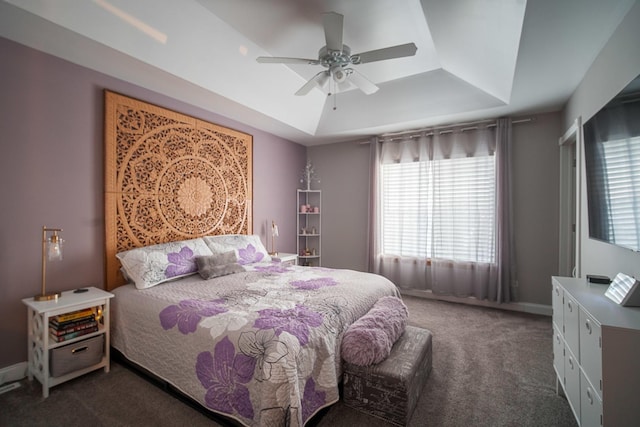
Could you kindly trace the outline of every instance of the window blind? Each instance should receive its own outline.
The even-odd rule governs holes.
[[[430,259],[434,258],[461,261],[495,263],[495,155],[399,163],[390,163],[381,165],[381,248],[384,255]]]

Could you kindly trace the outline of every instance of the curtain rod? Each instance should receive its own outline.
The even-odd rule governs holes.
[[[485,124],[487,128],[497,127],[497,120],[482,120],[477,121],[464,123],[437,126],[420,129],[399,132],[382,134],[378,137],[388,141],[393,140],[410,135],[409,138],[417,137],[423,134],[427,136],[433,135],[435,130],[444,129],[438,133],[443,134],[452,133],[454,130],[450,128],[458,128],[462,127],[461,132],[479,129],[478,125]],[[513,120],[511,124],[526,123],[535,121],[535,118],[523,118],[521,119]]]

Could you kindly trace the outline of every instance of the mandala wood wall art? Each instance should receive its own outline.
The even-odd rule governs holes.
[[[106,242],[106,288],[112,289],[124,283],[116,253],[137,247],[216,234],[252,234],[252,136],[105,90],[105,220]]]

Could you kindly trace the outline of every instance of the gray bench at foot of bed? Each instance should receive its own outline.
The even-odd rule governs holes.
[[[425,385],[432,367],[432,335],[430,331],[412,326],[407,326],[404,333],[394,345],[389,356],[379,364],[368,366],[359,366],[344,362],[344,380],[343,399],[345,404],[353,408],[383,419],[397,425],[403,426],[407,424],[412,415],[421,392]]]

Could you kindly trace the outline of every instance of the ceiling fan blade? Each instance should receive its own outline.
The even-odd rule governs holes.
[[[379,88],[376,85],[354,69],[350,69],[349,81],[359,88],[363,92],[368,95],[372,94],[378,91]]]
[[[291,64],[303,64],[316,65],[320,64],[319,60],[315,59],[296,58],[284,57],[265,57],[261,56],[256,58],[257,63],[268,63]]]
[[[327,50],[343,51],[343,22],[344,18],[343,15],[334,12],[324,13],[323,22]]]
[[[322,88],[326,82],[329,78],[329,72],[325,70],[318,73],[303,85],[295,94],[296,96],[300,96],[308,94],[315,86]]]
[[[359,64],[372,62],[396,58],[411,56],[415,55],[417,48],[414,43],[406,43],[408,44],[399,45],[365,52],[353,55],[351,57],[353,64]]]

